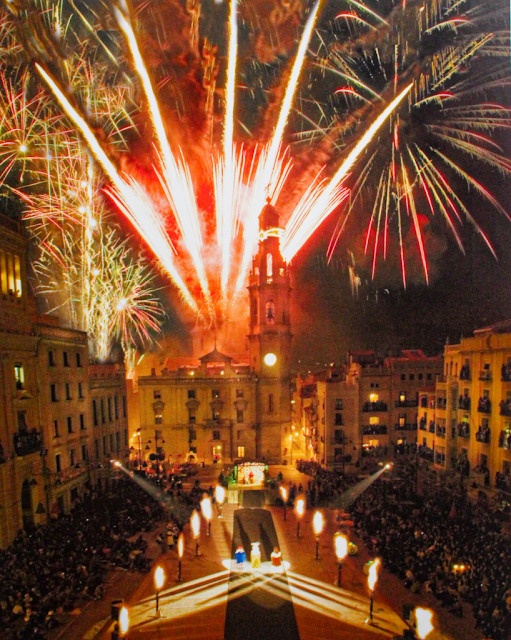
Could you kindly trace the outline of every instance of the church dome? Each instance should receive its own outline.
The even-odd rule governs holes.
[[[267,203],[264,207],[259,217],[260,224],[259,227],[261,231],[265,231],[269,229],[279,227],[279,215],[274,207],[270,204],[270,200],[268,197]]]

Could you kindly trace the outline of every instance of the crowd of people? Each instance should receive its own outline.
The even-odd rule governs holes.
[[[444,482],[440,484],[423,485],[420,495],[415,494],[414,464],[397,465],[397,471],[389,482],[376,482],[358,498],[351,508],[356,533],[365,541],[372,553],[380,557],[385,567],[402,578],[406,587],[416,593],[432,593],[442,606],[459,616],[463,613],[463,601],[470,603],[478,626],[487,638],[494,640],[507,640],[511,626],[511,557],[508,552],[509,541],[502,529],[503,513],[486,502],[473,502],[468,498],[465,488],[456,481],[450,486]]]
[[[136,571],[149,571],[149,560],[144,556],[148,544],[139,533],[153,529],[164,516],[164,510],[158,502],[131,480],[119,480],[109,491],[93,490],[77,500],[69,514],[63,514],[57,519],[37,528],[19,531],[10,547],[0,551],[0,637],[19,640],[41,638],[81,602],[90,599],[102,599],[104,582],[108,572],[116,567]]]

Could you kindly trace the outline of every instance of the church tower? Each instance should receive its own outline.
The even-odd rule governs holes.
[[[258,252],[253,261],[249,284],[250,319],[249,347],[251,368],[258,375],[257,392],[257,456],[265,459],[270,463],[281,463],[283,457],[286,453],[286,436],[291,433],[291,348],[290,297],[291,289],[288,268],[280,252],[280,238],[282,230],[279,226],[279,215],[269,201],[259,216],[259,241]]]

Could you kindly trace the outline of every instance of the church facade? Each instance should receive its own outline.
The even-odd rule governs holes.
[[[195,357],[161,358],[159,366],[151,367],[150,375],[138,375],[138,392],[132,395],[131,404],[138,407],[139,427],[131,434],[130,449],[132,463],[154,465],[156,460],[170,464],[192,461],[201,463],[226,462],[243,459],[260,459],[272,463],[281,463],[285,455],[285,438],[291,431],[291,369],[290,278],[288,268],[281,255],[279,217],[274,207],[267,203],[260,216],[258,252],[253,260],[248,289],[249,299],[248,353],[243,357],[235,357],[222,352],[216,346],[208,352]],[[201,331],[195,329],[194,345],[204,344],[197,334]]]

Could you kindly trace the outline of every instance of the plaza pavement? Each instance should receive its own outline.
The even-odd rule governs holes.
[[[274,574],[262,572],[231,575],[234,517],[239,505],[232,502],[236,495],[231,492],[230,503],[224,506],[223,517],[219,518],[215,507],[209,537],[203,520],[198,556],[189,525],[185,529],[185,551],[182,563],[182,581],[177,583],[177,550],[171,550],[157,559],[166,572],[166,582],[160,594],[160,617],[156,616],[153,573],[145,576],[124,573],[118,580],[119,594],[122,598],[122,586],[131,586],[131,593],[125,599],[130,611],[130,640],[172,639],[177,640],[235,640],[243,635],[233,635],[237,618],[253,632],[252,638],[285,640],[285,633],[277,637],[265,622],[264,607],[280,606],[287,597],[285,620],[289,618],[289,593],[291,598],[300,640],[374,640],[394,637],[407,626],[400,617],[404,603],[432,607],[438,604],[431,597],[410,594],[396,577],[381,570],[374,598],[374,626],[368,625],[369,601],[366,578],[362,568],[368,557],[360,542],[351,537],[360,547],[360,556],[347,558],[342,569],[341,589],[336,585],[338,570],[333,544],[333,535],[337,529],[334,511],[324,509],[325,527],[320,537],[319,560],[315,559],[315,537],[312,528],[313,511],[306,512],[300,527],[301,535],[297,538],[297,521],[294,511],[288,508],[285,521],[282,507],[268,507],[284,560],[290,563],[285,586]],[[104,603],[94,603],[71,625],[59,633],[58,640],[109,640],[113,626],[108,618],[110,601],[107,595]],[[466,615],[460,620],[441,610],[436,617],[437,630],[427,640],[480,640],[481,636],[474,628],[473,620],[466,609]],[[310,477],[300,473],[294,467],[271,467],[272,478],[282,471],[285,482],[293,481],[306,487]],[[258,606],[244,608],[239,601],[229,613],[229,584],[232,577],[243,598],[254,598]],[[202,470],[200,478],[204,488],[215,482],[216,468]],[[96,618],[94,624],[84,627],[93,610]],[[115,582],[107,592],[115,598]]]

